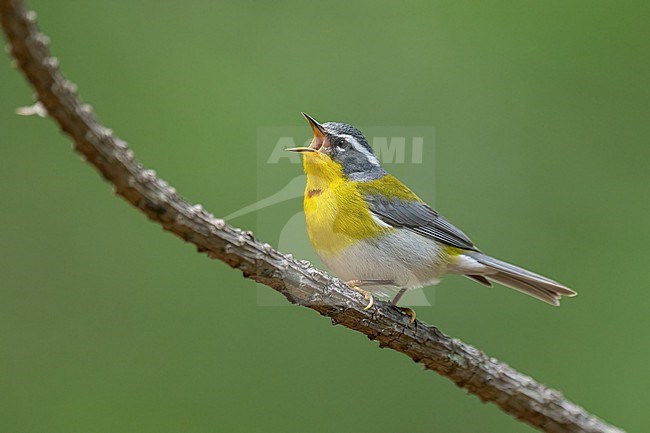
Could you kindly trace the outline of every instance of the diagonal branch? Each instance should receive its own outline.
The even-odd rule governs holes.
[[[60,71],[57,59],[50,55],[48,37],[37,31],[35,13],[26,10],[22,0],[0,0],[0,19],[9,44],[9,49],[17,65],[37,92],[37,98],[49,114],[74,141],[75,149],[113,185],[117,193],[165,229],[196,246],[198,250],[241,270],[244,276],[271,287],[284,295],[290,302],[313,309],[337,323],[366,335],[380,345],[403,353],[430,370],[436,371],[485,401],[493,402],[510,415],[546,432],[621,432],[566,399],[557,391],[550,389],[469,345],[445,335],[436,328],[418,321],[411,325],[398,309],[380,301],[369,311],[363,311],[364,299],[350,288],[304,261],[298,261],[255,239],[252,234],[233,227],[180,197],[173,188],[137,162],[127,144],[98,122],[89,106],[83,105],[76,93],[76,86],[64,78]]]

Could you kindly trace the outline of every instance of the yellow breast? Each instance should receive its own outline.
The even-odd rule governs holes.
[[[373,238],[393,229],[380,226],[373,219],[359,190],[359,183],[346,180],[343,175],[340,165],[330,160],[327,156],[316,154],[306,154],[304,160],[304,165],[307,176],[307,183],[304,199],[304,206],[308,235],[313,246],[319,254],[332,255],[359,241]]]

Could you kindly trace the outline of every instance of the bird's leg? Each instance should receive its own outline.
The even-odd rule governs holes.
[[[397,306],[397,304],[402,297],[405,293],[407,289],[405,288],[403,288],[399,290],[399,291],[392,300],[391,303],[392,305]]]
[[[409,324],[411,324],[415,321],[416,317],[416,315],[415,311],[410,308],[406,307],[401,307],[397,306],[397,304],[407,290],[406,288],[403,288],[399,290],[399,291],[393,299],[392,298],[391,304],[402,310],[402,312],[410,317],[410,321]]]
[[[356,280],[351,280],[346,282],[347,285],[364,296],[364,297],[369,303],[364,307],[364,311],[370,309],[374,304],[374,299],[372,295],[369,291],[363,289],[362,287],[390,285],[394,285],[394,282],[391,280],[362,280],[358,279]]]

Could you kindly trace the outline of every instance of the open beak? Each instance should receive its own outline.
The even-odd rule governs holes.
[[[314,136],[311,143],[309,147],[302,147],[286,148],[285,151],[302,152],[318,152],[321,147],[322,147],[326,140],[326,134],[323,126],[310,116],[304,112],[300,114],[302,114],[311,126]]]

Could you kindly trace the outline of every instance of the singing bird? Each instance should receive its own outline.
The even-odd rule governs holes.
[[[460,274],[488,286],[494,281],[556,306],[562,295],[575,296],[576,292],[553,280],[484,254],[474,244],[467,235],[444,218],[395,177],[385,171],[362,132],[352,126],[337,122],[320,123],[303,113],[315,135],[309,146],[285,149],[303,154],[303,165],[307,178],[304,201],[308,236],[314,249],[330,270],[365,297],[367,310],[374,304],[373,294],[392,297],[391,304],[396,305],[407,290],[437,284],[444,274]],[[411,309],[403,308],[411,317],[411,323],[416,315]]]

